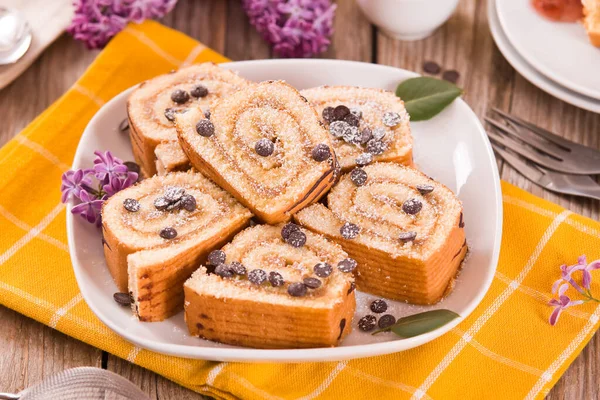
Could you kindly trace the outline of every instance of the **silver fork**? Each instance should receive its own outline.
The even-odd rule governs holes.
[[[499,144],[546,168],[564,173],[582,175],[600,174],[600,151],[582,145],[565,139],[553,133],[493,107],[492,110],[500,116],[500,121],[485,116],[485,121],[504,134],[499,134],[493,131],[488,131],[489,138]]]
[[[546,189],[554,192],[579,196],[587,197],[600,200],[600,186],[591,177],[584,175],[561,174],[544,168],[526,160],[512,151],[504,149],[499,145],[492,143],[493,150],[509,164],[532,182]]]

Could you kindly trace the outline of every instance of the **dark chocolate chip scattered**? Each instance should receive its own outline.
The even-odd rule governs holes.
[[[342,138],[349,135],[349,133],[352,127],[347,123],[343,121],[335,121],[330,124],[329,129],[330,132],[334,137],[338,138]]]
[[[172,108],[166,108],[164,112],[164,115],[167,120],[173,122],[175,121],[175,110]]]
[[[316,264],[313,268],[314,273],[319,277],[324,278],[330,276],[333,270],[332,266],[330,264],[323,262],[319,262],[321,263]]]
[[[305,284],[300,282],[296,282],[289,285],[287,290],[290,295],[294,297],[301,297],[307,294],[307,288]]]
[[[370,305],[370,307],[371,311],[378,314],[386,311],[388,307],[387,303],[382,299],[377,299],[379,300],[374,300]]]
[[[224,263],[220,263],[222,264],[217,265],[215,269],[215,274],[223,278],[229,278],[233,276],[234,274],[229,265],[228,265]]]
[[[381,316],[378,322],[378,326],[380,329],[384,329],[388,328],[396,323],[396,319],[393,315],[389,314],[384,314],[386,315]]]
[[[221,250],[214,250],[209,253],[209,254],[207,258],[207,261],[209,265],[216,266],[225,263],[226,259],[226,253]]]
[[[460,76],[460,75],[457,71],[453,70],[446,70],[442,75],[442,79],[443,79],[452,83],[456,83],[458,80]]]
[[[363,114],[362,113],[361,109],[357,107],[351,107],[350,109],[350,113],[357,117],[359,119],[361,119]]]
[[[368,175],[367,177],[367,172],[360,168],[356,168],[351,171],[350,177],[351,181],[357,186],[363,186],[367,181]]]
[[[333,116],[336,121],[339,121],[343,119],[346,115],[350,114],[350,112],[349,108],[343,105],[336,106],[333,112]]]
[[[357,237],[360,232],[360,227],[355,224],[349,222],[345,222],[340,229],[340,233],[344,239],[353,239]]]
[[[296,224],[290,222],[284,225],[281,230],[281,235],[284,240],[287,240],[292,232],[299,231],[300,227]]]
[[[172,202],[167,206],[166,210],[168,211],[179,210],[181,206],[182,203],[181,200],[177,200],[179,201]]]
[[[308,278],[304,278],[303,281],[304,285],[311,289],[316,289],[320,287],[322,283],[319,279],[311,277],[306,277]]]
[[[370,140],[372,139],[372,131],[370,128],[366,127],[361,132],[361,139],[360,144],[365,144]]]
[[[249,281],[253,283],[253,284],[260,285],[266,281],[267,279],[267,274],[264,270],[260,269],[254,269],[248,273],[248,277]]]
[[[155,199],[154,204],[155,208],[160,211],[164,210],[168,207],[170,203],[166,198],[161,196]]]
[[[171,95],[171,100],[178,104],[183,104],[189,101],[190,97],[188,93],[188,92],[185,91],[180,89],[176,89],[178,90],[173,91]]]
[[[422,208],[422,204],[421,201],[415,198],[412,198],[405,201],[402,206],[402,209],[406,214],[413,215],[417,214]]]
[[[346,258],[338,263],[338,269],[343,272],[352,272],[357,266],[357,262],[354,260],[350,258]]]
[[[261,138],[263,139],[258,140],[255,145],[255,150],[258,155],[265,157],[270,156],[274,151],[274,143],[270,140],[265,138]]]
[[[382,120],[383,124],[389,127],[394,127],[400,124],[401,120],[402,120],[399,114],[395,112],[385,112],[382,117]]]
[[[183,195],[180,201],[181,201],[181,208],[182,208],[190,212],[195,211],[197,206],[196,200],[193,195],[186,194],[184,195]]]
[[[197,123],[196,127],[197,133],[204,137],[209,137],[213,135],[214,135],[214,126],[212,122],[206,119],[202,119]]]
[[[351,294],[355,289],[356,288],[356,284],[353,280],[353,282],[351,282],[350,287],[348,290],[347,295]]]
[[[139,202],[139,201],[136,200],[131,198],[128,198],[123,201],[124,208],[128,211],[132,212],[136,212],[140,210],[141,206]]]
[[[300,248],[301,247],[305,244],[307,239],[306,234],[299,230],[291,233],[290,234],[287,239],[286,242],[292,246],[296,248]]]
[[[351,113],[348,113],[343,119],[343,121],[354,127],[358,127],[360,122],[359,118],[355,115]]]
[[[343,333],[344,329],[346,325],[346,320],[344,317],[340,322],[340,331],[339,335],[337,339],[338,340],[340,339]]]
[[[130,306],[132,302],[131,297],[128,293],[120,292],[116,292],[118,293],[114,293],[113,297],[114,299],[119,305],[124,306]]]
[[[190,92],[191,95],[196,98],[201,98],[207,96],[209,92],[207,88],[205,86],[201,85],[197,85],[197,86],[193,88]]]
[[[245,266],[239,262],[235,261],[229,265],[230,270],[235,274],[241,276],[246,275],[247,272]]]
[[[381,127],[379,127],[374,130],[373,129],[372,135],[373,139],[377,140],[381,140],[385,137],[386,133],[386,132],[385,128]]]
[[[355,161],[358,166],[365,166],[369,164],[373,161],[373,155],[370,153],[363,153],[357,157]]]
[[[387,149],[387,145],[385,142],[374,139],[372,139],[367,142],[366,148],[368,152],[374,155],[379,155],[384,153]]]
[[[420,184],[416,186],[417,190],[423,195],[429,194],[429,193],[433,192],[434,188],[434,186],[426,184]]]
[[[367,332],[373,330],[375,327],[377,322],[377,318],[373,315],[365,315],[365,316],[361,318],[358,322],[358,326],[360,330]]]
[[[285,282],[283,276],[279,273],[275,271],[271,271],[268,276],[268,279],[270,283],[273,287],[278,287],[283,286]]]
[[[329,123],[334,121],[334,108],[332,107],[325,107],[322,112],[322,115],[324,121],[329,122]]]
[[[464,228],[465,225],[463,217],[463,214],[462,211],[460,215],[459,228]]]
[[[342,139],[348,143],[356,144],[360,144],[362,139],[362,134],[360,130],[355,126],[347,125],[349,126],[349,128],[345,130]]]
[[[180,187],[170,186],[165,189],[164,194],[164,198],[169,202],[175,202],[180,200],[183,196],[186,190]]]
[[[137,173],[139,176],[140,172],[140,168],[138,164],[132,161],[127,161],[123,163],[128,169],[128,171]]]
[[[119,125],[119,130],[123,132],[129,129],[129,122],[127,118],[123,119]]]
[[[159,234],[160,236],[161,237],[165,239],[173,239],[177,236],[177,232],[174,228],[170,227],[168,227],[163,229],[162,229]]]
[[[439,65],[435,62],[431,61],[428,61],[423,63],[423,71],[429,74],[431,74],[435,75],[439,73],[441,69]]]
[[[204,115],[206,119],[210,119],[211,116],[211,112],[208,108],[204,113]]]
[[[413,241],[416,239],[417,233],[413,231],[410,231],[406,232],[401,232],[398,237],[399,240],[404,243],[408,242]]]
[[[312,157],[315,161],[320,162],[327,160],[330,157],[331,153],[329,146],[323,143],[320,143],[314,147],[311,153]]]

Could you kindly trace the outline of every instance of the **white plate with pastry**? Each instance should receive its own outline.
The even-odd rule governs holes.
[[[82,137],[74,159],[74,168],[90,168],[95,150],[109,150],[123,160],[153,161],[146,155],[155,153],[158,173],[164,173],[162,166],[176,165],[167,175],[152,177],[109,198],[103,209],[103,232],[70,212],[73,204],[68,204],[67,227],[71,256],[78,284],[89,307],[110,329],[140,347],[165,354],[209,360],[290,362],[339,360],[393,353],[422,345],[451,330],[474,310],[490,287],[498,260],[502,230],[502,199],[496,162],[484,129],[471,109],[460,98],[431,120],[410,124],[402,102],[392,95],[398,83],[417,74],[388,66],[335,60],[262,60],[221,64],[249,82],[231,94],[223,88],[234,81],[215,72],[203,87],[193,86],[185,72],[169,85],[167,99],[150,95],[156,107],[154,120],[165,126],[172,122],[179,141],[171,140],[174,131],[167,132],[164,143],[143,132],[150,125],[139,120],[130,137],[117,127],[128,116],[127,102],[135,88],[128,89],[108,102],[91,120]],[[406,339],[389,332],[372,335],[374,325],[420,312],[446,308],[461,316],[432,331]],[[113,302],[113,294],[129,291],[132,309]],[[222,98],[205,105],[206,87],[209,94],[223,89]],[[166,110],[192,102],[199,105],[188,110]],[[175,150],[166,156],[159,145],[165,143]],[[177,171],[190,164],[199,171]],[[374,89],[347,89],[342,85]]]
[[[531,1],[515,0],[504,0],[495,2],[498,15],[502,28],[511,44],[524,59],[540,73],[557,83],[577,93],[600,100],[600,75],[597,71],[600,67],[600,50],[598,46],[600,42],[596,41],[596,47],[590,40],[600,34],[600,23],[598,15],[590,15],[590,32],[596,31],[589,36],[584,25],[580,21],[571,22],[553,21],[539,14],[534,8]],[[589,0],[583,2],[589,4],[590,14],[599,14],[592,9],[600,8],[600,4],[595,0]]]

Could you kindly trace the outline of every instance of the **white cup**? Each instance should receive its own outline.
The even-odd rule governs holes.
[[[447,21],[455,10],[459,0],[356,0],[365,15],[370,21],[381,29],[384,33],[393,38],[409,41],[423,39],[429,36],[440,26]]]

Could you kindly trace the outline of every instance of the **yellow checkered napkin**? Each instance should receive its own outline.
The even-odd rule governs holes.
[[[504,183],[504,236],[498,271],[487,295],[471,316],[445,336],[413,350],[391,355],[335,363],[268,364],[219,363],[170,357],[139,349],[114,334],[95,317],[83,301],[72,271],[66,240],[64,207],[60,202],[60,176],[69,167],[81,134],[90,119],[106,101],[133,84],[189,63],[208,61],[222,62],[227,60],[188,37],[152,22],[131,26],[115,38],[71,89],[0,151],[0,303],[78,339],[149,369],[191,389],[220,398],[262,399],[267,398],[311,399],[315,398],[514,399],[543,397],[585,345],[598,327],[600,306],[592,303],[568,309],[554,328],[548,324],[550,287],[559,274],[558,266],[564,263],[574,264],[580,254],[587,254],[589,260],[600,258],[600,227],[598,223],[574,214]]]

